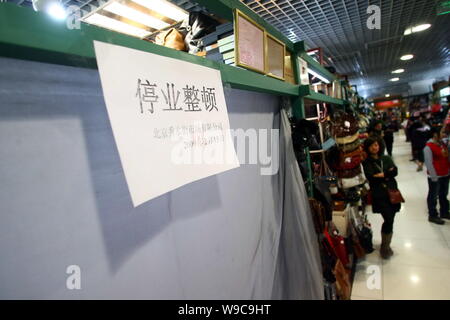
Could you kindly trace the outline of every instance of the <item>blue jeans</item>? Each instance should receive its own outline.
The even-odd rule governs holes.
[[[433,182],[429,177],[428,180],[429,190],[427,199],[428,211],[430,217],[438,217],[438,212],[436,208],[437,203],[437,199],[439,198],[440,212],[441,217],[445,216],[449,214],[449,202],[447,197],[449,190],[449,181],[450,177],[449,176],[445,177],[440,177],[437,182]]]

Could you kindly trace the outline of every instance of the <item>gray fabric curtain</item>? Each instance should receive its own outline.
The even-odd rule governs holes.
[[[314,229],[306,189],[293,149],[290,123],[286,112],[283,108],[281,112],[281,126],[280,143],[284,152],[280,152],[280,171],[279,178],[282,182],[283,190],[279,190],[283,195],[282,225],[276,274],[274,283],[273,298],[280,299],[324,299],[324,288],[317,236]]]
[[[288,125],[284,115],[279,110],[279,100],[274,96],[225,88],[230,124],[233,129],[280,129],[280,169],[275,175],[262,175],[261,171],[265,166],[260,163],[250,164],[243,160],[240,168],[191,183],[133,209],[107,115],[97,71],[11,59],[0,58],[0,207],[0,298],[47,299],[323,299],[317,247],[302,180],[292,150]],[[69,290],[67,267],[76,264],[81,270],[81,290]]]

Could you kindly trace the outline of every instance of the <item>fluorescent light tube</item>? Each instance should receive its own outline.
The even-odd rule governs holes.
[[[419,32],[426,30],[431,27],[431,24],[421,24],[423,25],[419,25],[412,28],[412,32],[414,33]]]
[[[115,2],[114,2],[103,8],[104,10],[126,18],[139,23],[158,30],[169,26],[169,24],[165,22],[155,18],[151,16],[138,11],[125,5]]]
[[[150,32],[130,25],[108,17],[96,13],[84,19],[85,22],[92,24],[112,30],[141,38],[148,36]]]
[[[415,56],[411,54],[407,54],[407,55],[402,56],[400,59],[404,61],[413,59],[414,57]]]
[[[59,3],[55,2],[55,3],[50,4],[46,10],[49,15],[58,20],[64,20],[67,16],[66,12],[63,6]]]
[[[308,68],[308,73],[314,76],[324,82],[328,84],[330,84],[330,81],[324,77],[317,73],[311,69]]]
[[[157,12],[169,18],[178,22],[183,20],[187,18],[188,14],[174,5],[163,0],[131,0],[134,2],[145,7]]]

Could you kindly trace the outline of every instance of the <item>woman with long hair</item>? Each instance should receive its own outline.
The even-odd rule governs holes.
[[[383,259],[388,259],[394,254],[390,245],[392,239],[394,219],[396,214],[400,210],[401,204],[391,204],[388,189],[397,189],[397,183],[395,179],[398,173],[397,168],[390,156],[383,155],[380,146],[381,144],[379,138],[369,137],[364,143],[364,147],[367,157],[363,164],[365,175],[369,182],[370,188],[372,195],[372,209],[373,213],[378,213],[382,215],[384,222],[381,229],[382,241],[380,249],[380,254]]]

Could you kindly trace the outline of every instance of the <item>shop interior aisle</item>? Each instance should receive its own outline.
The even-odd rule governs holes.
[[[398,133],[395,137],[393,153],[393,158],[399,170],[397,181],[406,201],[397,215],[394,225],[394,232],[392,247],[395,255],[391,259],[383,261],[379,255],[379,248],[381,241],[380,232],[383,218],[377,214],[372,214],[370,206],[367,211],[374,233],[374,246],[377,250],[358,263],[352,290],[352,300],[364,300],[373,299],[377,300],[442,299],[450,299],[450,221],[446,219],[446,225],[440,226],[428,222],[426,199],[428,189],[426,171],[416,172],[417,166],[408,160],[411,158],[410,144],[405,141],[404,133]],[[376,277],[379,270],[380,282]]]

